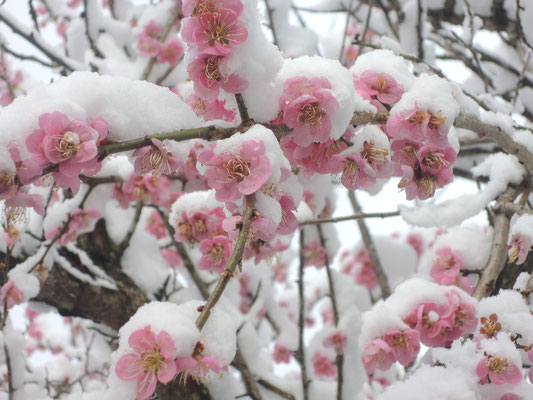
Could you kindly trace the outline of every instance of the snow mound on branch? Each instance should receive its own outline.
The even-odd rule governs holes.
[[[0,113],[0,147],[4,147],[7,143],[14,142],[24,148],[25,139],[33,130],[38,128],[38,118],[42,113],[62,112],[70,118],[79,120],[104,119],[109,125],[109,140],[118,141],[138,138],[149,134],[167,132],[200,126],[201,122],[191,109],[176,95],[168,89],[143,81],[136,81],[121,77],[104,76],[89,72],[75,72],[69,76],[60,78],[50,85],[44,85],[33,88],[24,96],[20,96]]]
[[[464,195],[454,199],[442,202],[438,204],[432,204],[419,207],[408,207],[400,205],[399,207],[401,215],[405,221],[409,224],[417,226],[430,227],[445,226],[449,227],[457,225],[466,219],[476,215],[493,200],[499,195],[504,192],[509,184],[519,184],[522,180],[525,172],[523,167],[515,156],[501,153],[497,153],[489,156],[480,164],[476,167],[472,169],[474,176],[488,176],[490,180],[483,190],[477,193]]]

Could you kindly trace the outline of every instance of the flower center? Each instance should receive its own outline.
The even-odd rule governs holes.
[[[437,129],[442,125],[443,125],[446,120],[446,117],[441,115],[439,111],[435,113],[429,112],[429,116],[428,127],[430,129]]]
[[[178,232],[180,236],[185,237],[188,241],[192,241],[192,237],[191,233],[192,229],[191,225],[187,222],[182,221],[178,223]]]
[[[230,30],[231,26],[225,24],[220,20],[221,14],[215,12],[213,20],[209,21],[204,32],[205,35],[209,38],[208,42],[210,46],[214,46],[216,41],[223,45],[228,45],[230,42],[229,35],[230,37]]]
[[[447,168],[451,165],[450,164],[445,158],[444,154],[439,152],[428,152],[424,158],[422,162],[423,164],[429,168],[439,170],[443,168]]]
[[[318,103],[308,103],[301,108],[299,117],[299,121],[311,126],[315,126],[319,124],[323,116],[327,115],[326,114],[325,110],[319,107]]]
[[[388,93],[388,84],[387,79],[383,76],[379,76],[376,81],[376,82],[372,87],[372,88],[380,93]]]
[[[393,343],[395,348],[407,349],[408,346],[410,341],[409,337],[403,334],[393,335]]]
[[[77,134],[73,132],[67,131],[63,135],[56,147],[56,148],[61,154],[63,160],[67,159],[73,155],[75,155],[79,149],[80,145],[80,140]]]
[[[492,357],[487,363],[489,370],[498,374],[502,374],[508,365],[507,359],[505,358],[501,359],[498,357]]]
[[[372,142],[363,142],[364,149],[362,153],[362,157],[367,160],[371,164],[385,164],[386,158],[389,153],[386,149],[381,148],[377,146]]]
[[[439,256],[436,261],[436,263],[442,267],[443,269],[447,270],[451,268],[455,265],[454,259],[452,256],[446,255],[448,256]]]
[[[194,230],[199,233],[204,233],[207,231],[207,227],[205,222],[203,219],[199,218],[198,218],[193,221]]]
[[[142,172],[144,173],[154,170],[152,171],[163,173],[171,173],[170,169],[169,158],[168,154],[164,154],[159,148],[153,147],[148,154],[143,157],[141,168]]]
[[[411,116],[408,120],[409,123],[416,124],[420,125],[421,124],[425,121],[427,117],[427,113],[425,111],[419,110],[417,111],[416,111],[414,115]]]
[[[219,62],[221,57],[213,56],[206,59],[205,74],[207,78],[208,87],[211,87],[215,81],[219,82],[223,78],[219,70]]]
[[[17,175],[10,171],[5,170],[1,170],[0,173],[0,195],[6,194],[7,193],[12,194],[14,193],[15,185],[15,176]]]
[[[157,346],[153,347],[151,352],[148,352],[141,354],[141,361],[144,366],[145,371],[151,371],[157,374],[165,363],[164,362],[164,356],[160,353],[160,349]]]
[[[491,314],[488,319],[486,317],[482,317],[481,320],[482,326],[480,329],[480,333],[484,334],[488,337],[491,338],[495,336],[497,332],[501,331],[501,325],[498,321],[498,316],[495,314]]]
[[[226,180],[229,182],[237,181],[238,182],[242,182],[250,173],[250,164],[242,159],[240,156],[235,156],[234,158],[228,161],[223,163],[223,165],[226,171]]]
[[[356,182],[358,178],[359,166],[355,160],[350,159],[346,159],[343,166],[343,175],[351,181]]]
[[[209,251],[209,256],[215,265],[218,265],[222,263],[225,257],[224,251],[224,247],[220,245],[215,244]]]
[[[435,177],[430,175],[426,175],[421,178],[419,182],[419,188],[422,192],[424,194],[428,197],[431,197],[435,191]]]

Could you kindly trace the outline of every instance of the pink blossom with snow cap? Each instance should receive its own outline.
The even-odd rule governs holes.
[[[436,346],[441,347],[447,345],[457,337],[452,338],[449,336],[453,322],[453,310],[450,304],[439,304],[432,302],[425,302],[418,305],[414,310],[410,312],[404,320],[410,327],[417,330],[420,334],[420,341],[427,346]]]
[[[267,182],[271,174],[270,167],[270,161],[265,152],[265,146],[264,142],[255,140],[247,140],[242,142],[241,149],[237,152],[225,151],[219,154],[213,151],[216,145],[212,144],[210,149],[204,150],[198,157],[198,161],[207,166],[204,176],[207,182],[208,186],[216,190],[215,198],[219,201],[227,202],[239,199],[244,195],[249,195],[257,191],[261,186]]]
[[[178,169],[178,159],[169,152],[163,142],[157,139],[151,139],[152,146],[146,146],[136,149],[131,156],[136,157],[134,164],[134,170],[136,174],[141,175],[148,173],[165,174],[170,174]]]
[[[441,111],[432,111],[424,109],[415,104],[414,108],[390,114],[386,126],[386,130],[389,136],[399,139],[410,139],[418,142],[427,140],[433,145],[437,147],[443,147],[447,145],[447,137],[449,128],[446,123],[446,116],[442,115]]]
[[[363,350],[362,361],[368,375],[371,375],[376,369],[383,370],[388,370],[396,360],[396,357],[394,352],[387,342],[380,338],[376,338],[370,343],[365,346]]]
[[[415,361],[420,349],[420,333],[413,329],[407,329],[405,330],[388,330],[383,336],[383,341],[387,343],[394,353],[396,358],[400,364],[406,366]]]
[[[331,116],[337,112],[339,106],[337,101],[331,91],[331,83],[325,78],[314,78],[310,79],[299,76],[287,80],[284,85],[284,95],[279,99],[279,104],[282,111],[285,124],[293,130],[293,140],[298,146],[305,147],[314,142],[326,142],[330,137],[332,125]]]
[[[26,148],[35,156],[23,161],[23,166],[26,170],[20,169],[19,177],[23,183],[29,183],[40,176],[44,167],[50,164],[59,166],[59,171],[51,173],[58,185],[69,187],[75,192],[79,189],[80,183],[77,175],[84,170],[86,175],[94,175],[101,169],[101,163],[97,161],[98,145],[106,139],[108,132],[108,127],[106,122],[102,120],[96,120],[89,122],[71,120],[65,115],[58,112],[42,114],[39,118],[39,128],[31,133],[26,140]]]
[[[236,109],[226,109],[226,100],[221,100],[217,99],[211,100],[204,99],[193,93],[184,100],[193,110],[193,111],[205,121],[218,120],[223,120],[229,122],[234,122],[236,115]],[[187,173],[186,169],[185,173]]]
[[[216,12],[205,12],[201,14],[196,18],[190,18],[185,21],[182,28],[182,36],[185,41],[197,48],[199,54],[204,54],[225,56],[234,52],[235,48],[239,46],[246,41],[248,34],[247,29],[242,25],[238,25],[238,14],[234,11],[228,8],[224,8]]]
[[[480,379],[481,384],[487,383],[487,378],[492,383],[496,385],[511,384],[515,384],[521,381],[522,377],[521,370],[515,365],[509,362],[507,358],[501,358],[493,355],[489,355],[478,362],[476,369],[476,374]]]
[[[240,93],[244,91],[248,88],[248,81],[236,74],[228,72],[227,58],[215,55],[200,55],[188,64],[188,70],[189,76],[194,83],[195,92],[201,97],[207,100],[213,100],[217,98],[220,90],[221,89],[229,93]]]
[[[379,104],[374,100],[376,99],[383,104],[392,104],[397,102],[401,97],[404,91],[398,84],[394,78],[388,74],[371,70],[366,70],[358,77],[354,75],[354,86],[356,90],[364,99],[368,99],[379,108]]]
[[[200,249],[203,255],[198,262],[198,268],[202,270],[210,270],[217,273],[222,273],[233,251],[233,246],[227,236],[219,235],[211,239],[203,239],[200,244]]]
[[[162,330],[157,336],[151,331],[150,324],[143,329],[133,331],[128,340],[129,345],[134,352],[123,355],[118,361],[115,370],[117,377],[122,380],[129,382],[135,381],[137,384],[136,390],[137,400],[143,400],[147,399],[155,392],[156,386],[158,381],[165,384],[171,381],[177,373],[176,366],[171,356],[175,349],[175,343],[169,333]]]

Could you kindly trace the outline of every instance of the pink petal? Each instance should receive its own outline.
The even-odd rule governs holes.
[[[133,353],[129,353],[121,357],[117,363],[115,368],[115,372],[118,378],[125,381],[136,381],[144,376],[144,367],[139,356]]]
[[[137,400],[145,400],[149,398],[155,391],[157,383],[157,379],[156,375],[153,371],[149,371],[141,379],[137,381],[137,386],[136,390],[137,396]]]
[[[156,344],[156,339],[154,334],[151,330],[149,325],[143,329],[137,330],[133,332],[130,336],[128,340],[129,346],[135,351],[140,354],[145,353],[143,352],[151,351]]]
[[[177,372],[176,366],[174,362],[174,361],[169,358],[165,358],[165,362],[157,375],[158,380],[162,383],[165,384],[169,382],[173,379]]]
[[[163,330],[157,335],[156,339],[156,343],[158,346],[162,355],[166,358],[170,357],[176,348],[175,345],[174,341],[168,332],[167,332]]]

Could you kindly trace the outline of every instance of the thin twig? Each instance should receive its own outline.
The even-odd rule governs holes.
[[[129,228],[127,233],[124,238],[121,242],[118,247],[118,258],[120,258],[127,248],[139,222],[143,207],[143,202],[139,201],[136,205],[135,214]]]
[[[264,0],[267,13],[269,20],[270,27],[273,37],[273,44],[277,46],[279,45],[279,44],[273,21],[273,12],[274,10],[270,7],[269,0]]]
[[[326,218],[310,219],[299,223],[299,226],[315,224],[328,223],[336,223],[340,222],[353,220],[357,219],[372,218],[378,218],[395,217],[400,215],[399,211],[390,211],[392,212],[372,213],[357,213],[352,215],[339,217]]]
[[[169,34],[177,19],[181,16],[182,8],[180,2],[173,10],[168,19],[158,39],[160,42],[164,43],[166,40]],[[147,80],[157,60],[157,56],[151,57],[143,72],[141,76],[141,80]]]
[[[330,294],[330,298],[332,306],[333,311],[334,323],[337,328],[339,324],[339,312],[336,297],[335,287],[333,277],[329,260],[329,256],[326,248],[326,244],[321,225],[319,224],[317,228],[319,236],[320,244],[326,250],[325,255],[325,266],[327,275]],[[343,366],[344,358],[342,354],[337,354],[336,360],[337,370],[337,391],[336,400],[342,400],[343,374]]]
[[[259,379],[258,382],[261,385],[279,396],[289,400],[296,400],[296,398],[291,394],[283,390],[269,382],[264,379]]]
[[[391,293],[390,287],[385,273],[382,267],[373,241],[369,231],[363,219],[357,219],[357,223],[359,227],[363,241],[369,256],[371,267],[375,274],[381,289],[381,294],[383,298],[387,298]],[[361,213],[361,209],[356,199],[354,191],[348,191],[349,200],[355,213]]]
[[[246,207],[243,213],[242,226],[239,234],[235,243],[233,252],[218,280],[217,284],[205,304],[196,321],[196,325],[201,332],[211,313],[211,311],[222,295],[226,287],[230,280],[234,275],[235,270],[242,260],[242,258],[254,212],[253,203],[254,205],[254,200],[253,196],[246,196]]]
[[[250,116],[249,116],[247,108],[241,93],[236,93],[235,96],[237,103],[239,112],[241,119],[241,123],[244,124],[249,122],[250,120]]]
[[[301,376],[303,392],[303,400],[308,400],[309,396],[308,389],[310,381],[307,375],[305,352],[304,334],[305,320],[305,306],[304,283],[304,271],[305,265],[304,250],[304,230],[300,229],[300,254],[299,259],[298,282],[299,307],[298,328],[298,336],[299,340],[298,349],[294,356],[300,365],[301,371]]]

